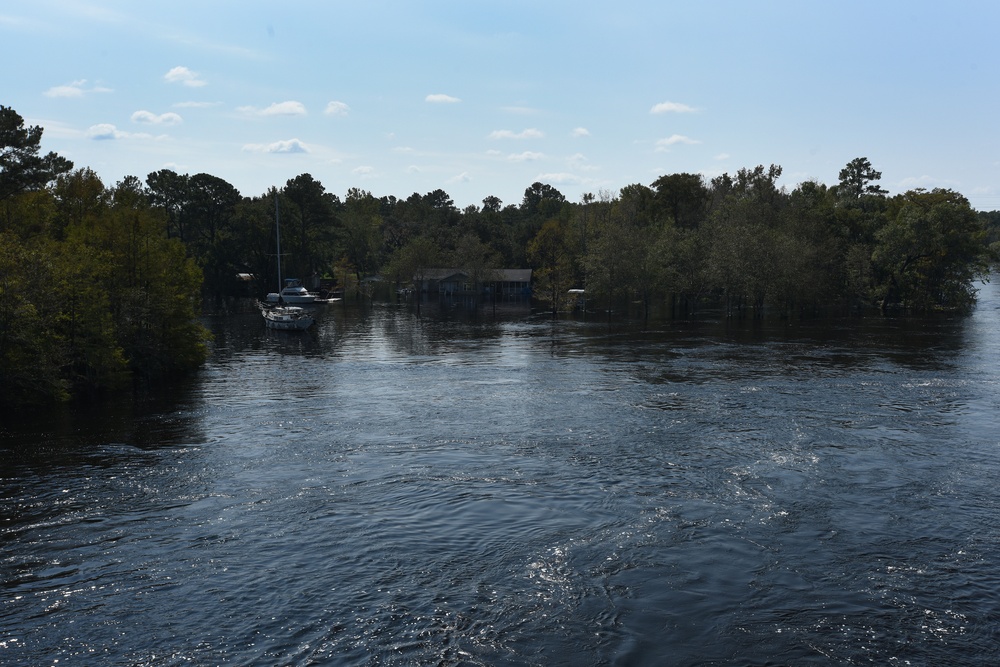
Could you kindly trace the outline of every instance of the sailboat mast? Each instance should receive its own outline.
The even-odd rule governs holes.
[[[275,211],[276,233],[277,255],[278,294],[281,295],[282,285],[281,260],[280,232],[279,211],[279,203],[277,189],[275,192]]]

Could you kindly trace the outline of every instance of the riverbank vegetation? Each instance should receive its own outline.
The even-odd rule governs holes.
[[[583,289],[590,304],[603,311],[645,318],[656,307],[683,318],[709,303],[733,317],[809,316],[835,309],[923,312],[968,309],[975,301],[975,281],[984,279],[1000,245],[1000,212],[976,212],[958,191],[916,189],[891,197],[879,184],[881,175],[866,158],[851,159],[832,186],[809,180],[790,190],[779,186],[781,166],[759,166],[709,179],[690,173],[668,174],[644,184],[586,194],[573,203],[551,185],[539,182],[526,187],[521,201],[507,203],[488,195],[480,205],[459,209],[443,189],[399,199],[351,187],[342,199],[307,173],[257,196],[246,196],[218,176],[181,174],[165,169],[108,186],[89,168],[77,168],[56,154],[40,154],[41,128],[25,126],[16,111],[0,106],[0,360],[3,364],[2,403],[49,400],[95,393],[140,379],[150,381],[198,366],[205,356],[205,331],[195,322],[200,296],[262,295],[276,286],[274,212],[280,210],[285,274],[356,286],[373,275],[403,287],[428,268],[447,266],[485,277],[495,268],[532,268],[536,294],[554,313],[569,307]]]
[[[0,310],[0,406],[34,405],[94,395],[140,383],[155,382],[198,367],[206,356],[206,332],[197,321],[202,273],[184,245],[166,234],[166,214],[152,205],[141,182],[132,176],[108,189],[91,169],[73,170],[71,162],[53,154],[40,155],[40,128],[24,128],[22,118],[9,108],[0,107]]]
[[[400,199],[351,188],[342,199],[305,173],[258,197],[245,197],[223,180],[203,173],[191,176],[163,170],[148,175],[145,190],[151,206],[168,216],[167,236],[180,240],[205,272],[205,290],[212,294],[239,294],[238,274],[256,276],[258,293],[275,286],[274,207],[280,208],[286,275],[320,277],[356,285],[372,275],[402,287],[428,267],[464,268],[469,275],[484,275],[492,268],[533,268],[536,296],[558,311],[568,307],[569,289],[585,289],[589,301],[600,309],[644,317],[653,306],[665,306],[676,316],[685,316],[705,303],[722,303],[728,315],[740,317],[790,316],[848,307],[917,312],[966,309],[975,302],[975,281],[986,276],[1000,233],[1000,214],[974,212],[966,198],[954,190],[914,190],[891,197],[878,184],[881,176],[864,157],[846,164],[834,186],[808,180],[790,191],[778,186],[781,166],[747,168],[708,180],[696,174],[666,174],[648,185],[632,184],[614,193],[602,190],[572,202],[550,184],[535,183],[527,187],[520,202],[506,204],[494,196],[460,210],[443,189]]]

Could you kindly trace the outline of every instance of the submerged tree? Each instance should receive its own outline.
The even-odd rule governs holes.
[[[568,291],[573,286],[573,265],[565,225],[556,217],[546,222],[527,248],[527,255],[534,268],[533,275],[536,286],[536,293],[549,302],[553,318],[566,300]]]
[[[13,406],[42,403],[70,398],[70,385],[62,370],[65,364],[65,357],[57,325],[59,313],[46,298],[50,286],[54,283],[52,262],[44,247],[26,245],[12,233],[0,230],[0,406]]]
[[[178,238],[167,238],[165,213],[149,207],[147,195],[137,177],[127,177],[108,191],[90,169],[62,176],[52,188],[14,195],[0,205],[13,224],[9,230],[0,230],[0,403],[5,406],[43,403],[83,397],[122,387],[131,379],[154,380],[198,366],[206,356],[206,330],[197,322],[201,273]]]
[[[331,259],[335,253],[334,244],[339,232],[336,226],[338,199],[326,190],[322,184],[307,172],[287,181],[283,193],[285,203],[282,207],[282,234],[288,243],[284,244],[289,254],[287,264],[290,275],[299,275],[304,278],[325,272],[331,264]],[[369,210],[377,208],[378,204],[370,201],[365,203]],[[356,202],[351,201],[352,209]]]
[[[892,204],[896,211],[884,228],[877,233],[877,244],[871,258],[877,278],[877,295],[883,308],[897,305],[920,310],[936,308],[965,309],[975,302],[974,280],[985,279],[988,271],[989,250],[985,243],[986,231],[967,199],[954,191],[943,189],[926,190],[917,189],[895,198]]]
[[[342,220],[343,261],[353,267],[359,286],[365,277],[373,275],[378,271],[380,263],[380,253],[382,246],[380,201],[367,191],[353,188],[347,193]]]
[[[440,253],[438,247],[429,238],[422,236],[411,240],[393,253],[386,267],[385,273],[393,279],[397,286],[413,283],[416,289],[414,296],[416,300],[418,315],[420,312],[422,296],[419,292],[431,269],[440,266]]]
[[[452,264],[466,274],[473,287],[476,301],[483,286],[498,280],[500,264],[500,259],[498,254],[472,234],[466,234],[458,242],[452,256]]]

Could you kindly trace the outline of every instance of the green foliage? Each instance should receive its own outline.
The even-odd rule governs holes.
[[[672,221],[675,226],[688,229],[695,228],[703,221],[710,199],[710,194],[701,176],[694,174],[683,173],[662,176],[654,181],[652,186],[655,191],[657,213]]]
[[[546,218],[555,216],[565,201],[565,197],[553,186],[539,182],[535,182],[525,190],[522,201],[521,210],[526,217],[539,216]]]
[[[651,296],[659,290],[663,282],[665,265],[657,250],[663,247],[657,242],[663,230],[651,225],[643,205],[653,200],[649,188],[631,186],[624,197],[616,202],[605,199],[598,204],[595,217],[591,225],[593,231],[587,242],[588,251],[582,260],[586,271],[588,299],[606,302],[608,314],[627,303],[636,295],[643,305],[644,314],[648,314],[648,308]]]
[[[879,197],[888,193],[875,183],[881,179],[881,172],[875,170],[868,159],[864,157],[852,159],[839,173],[838,196],[846,200],[858,200],[870,196]]]
[[[783,304],[787,297],[787,266],[793,245],[789,233],[782,225],[787,200],[776,184],[782,169],[772,164],[769,169],[759,166],[752,170],[741,169],[734,179],[725,174],[713,180],[713,189],[717,190],[714,207],[704,229],[710,235],[708,260],[710,276],[723,293],[730,313],[743,312],[745,308],[752,308],[755,317],[762,317],[764,305],[770,301]]]
[[[990,212],[978,212],[977,215],[982,225],[986,232],[986,242],[989,248],[989,260],[994,267],[1000,262],[1000,211],[992,211]]]
[[[901,205],[878,185],[880,174],[865,157],[848,162],[835,186],[806,181],[790,192],[778,186],[782,167],[758,165],[706,181],[695,173],[659,176],[651,185],[631,184],[616,193],[585,194],[580,203],[570,203],[555,187],[537,181],[527,188],[519,205],[507,205],[492,195],[460,212],[443,189],[398,199],[351,188],[342,203],[307,173],[290,180],[280,194],[286,264],[299,273],[351,274],[356,281],[379,272],[403,284],[429,263],[477,266],[484,247],[493,267],[533,267],[538,294],[559,310],[569,287],[585,287],[590,301],[619,312],[639,305],[647,315],[659,300],[688,313],[705,301],[722,302],[736,316],[815,312],[827,306],[861,307],[895,300],[909,308],[956,307],[968,302],[983,259],[970,251],[955,253],[957,266],[972,267],[972,272],[897,270],[891,258],[903,247],[897,228]],[[273,214],[264,199],[243,199],[236,205],[229,233],[215,237],[216,266],[255,273],[270,290],[274,271]],[[172,237],[191,238],[192,218],[183,216],[183,182],[163,171],[148,177],[150,199],[165,212]],[[988,242],[968,229],[955,234],[975,250]],[[190,240],[188,250],[208,271],[205,252],[193,252]]]
[[[406,244],[394,252],[385,268],[384,273],[396,283],[404,285],[410,284],[414,280],[422,282],[428,270],[440,266],[442,259],[437,246],[428,237],[418,237],[411,240]]]
[[[573,275],[572,254],[569,247],[565,224],[556,217],[544,223],[541,229],[528,245],[527,255],[532,264],[536,295],[549,302],[552,312],[557,313],[567,300],[567,291],[572,287],[574,280]]]
[[[380,262],[379,256],[382,238],[380,231],[381,220],[379,200],[366,191],[351,189],[347,195],[342,222],[343,256],[347,263],[353,266],[359,283],[366,275],[372,275],[378,270]]]
[[[204,330],[196,323],[199,288],[211,294],[237,294],[236,273],[253,273],[263,294],[276,286],[275,216],[280,211],[285,274],[358,280],[380,273],[402,285],[442,265],[462,269],[474,282],[488,283],[499,268],[533,267],[537,292],[558,312],[570,287],[585,288],[589,302],[619,313],[640,308],[645,316],[660,301],[683,315],[706,301],[725,304],[732,315],[800,314],[830,305],[963,309],[975,302],[974,281],[985,278],[989,262],[1000,258],[1000,212],[974,213],[963,196],[949,190],[913,191],[890,198],[878,184],[881,175],[865,157],[849,161],[832,187],[806,181],[790,192],[778,186],[781,166],[759,166],[706,180],[695,174],[665,174],[649,185],[631,184],[614,193],[603,190],[572,204],[551,184],[532,182],[518,205],[506,205],[494,195],[460,211],[443,189],[398,199],[351,188],[343,202],[307,173],[259,197],[244,197],[226,181],[208,174],[182,175],[166,169],[149,174],[144,183],[130,175],[108,190],[91,169],[72,171],[70,162],[54,154],[40,155],[41,128],[26,128],[17,112],[0,106],[0,402],[59,400],[116,388],[135,378],[154,379],[197,366],[206,354]]]
[[[128,363],[126,355],[117,338],[117,330],[107,285],[111,282],[114,269],[112,257],[79,239],[79,235],[74,233],[65,242],[53,244],[51,248],[55,270],[47,284],[51,286],[54,302],[50,305],[57,314],[54,331],[58,333],[64,356],[63,376],[67,379],[74,394],[80,395],[123,386],[128,380]]]
[[[7,106],[0,106],[0,202],[20,193],[39,190],[55,179],[59,175],[72,169],[72,162],[52,152],[40,156],[40,145],[43,129],[37,126],[25,127],[23,119],[17,112]]]
[[[50,285],[51,263],[44,249],[25,244],[21,239],[8,232],[0,231],[0,405],[9,406],[44,403],[69,398],[69,381],[62,375],[63,360],[62,345],[56,326],[57,314],[50,310],[51,295],[41,292]]]
[[[450,265],[461,270],[469,277],[472,284],[481,285],[497,280],[497,269],[501,268],[499,255],[491,248],[482,242],[474,234],[468,233],[460,238],[452,255]]]
[[[162,170],[147,175],[145,190],[135,181],[128,189],[142,194],[150,206],[162,212],[165,220],[166,235],[181,241],[187,252],[204,271],[206,291],[219,294],[231,293],[234,287],[233,275],[246,269],[242,249],[242,233],[236,213],[242,198],[237,189],[221,178],[203,173],[192,176],[177,174],[170,170]]]
[[[57,180],[52,191],[56,206],[52,235],[56,238],[63,238],[66,228],[70,226],[79,226],[104,214],[109,203],[104,184],[95,172],[86,168],[73,171],[60,176]]]
[[[325,187],[309,174],[302,174],[287,181],[282,198],[282,221],[283,251],[286,255],[286,275],[304,278],[329,271],[335,253],[337,240],[343,238],[336,226],[339,202],[334,196],[326,192]],[[377,215],[379,203],[368,193],[366,200],[367,210]],[[372,245],[378,250],[378,242],[374,241]]]
[[[898,305],[921,310],[943,307],[958,309],[968,308],[975,301],[974,279],[986,279],[989,254],[985,241],[986,230],[964,197],[952,190],[936,189],[931,191],[915,190],[895,198],[893,205],[895,212],[887,224],[877,234],[878,243],[871,257],[879,280],[876,293],[884,306]]]
[[[0,405],[36,405],[92,395],[121,388],[134,378],[153,380],[195,368],[206,359],[206,332],[196,321],[201,273],[178,239],[167,239],[165,214],[150,208],[140,181],[130,176],[108,191],[91,170],[61,175],[50,189],[17,194],[0,203],[4,226],[0,234]]]

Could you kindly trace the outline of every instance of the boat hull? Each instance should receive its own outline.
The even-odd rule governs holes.
[[[308,312],[302,308],[293,306],[287,306],[283,307],[267,308],[261,310],[263,315],[267,328],[275,330],[294,331],[298,331],[307,329],[315,323],[315,318]]]
[[[320,301],[319,295],[308,291],[301,283],[299,279],[293,278],[285,279],[285,285],[278,293],[274,292],[267,294],[267,302],[277,304],[310,304]]]
[[[276,304],[281,303],[294,305],[297,304],[314,304],[322,301],[318,295],[310,293],[290,293],[282,292],[280,295],[276,293],[269,293],[267,296],[268,303]]]

